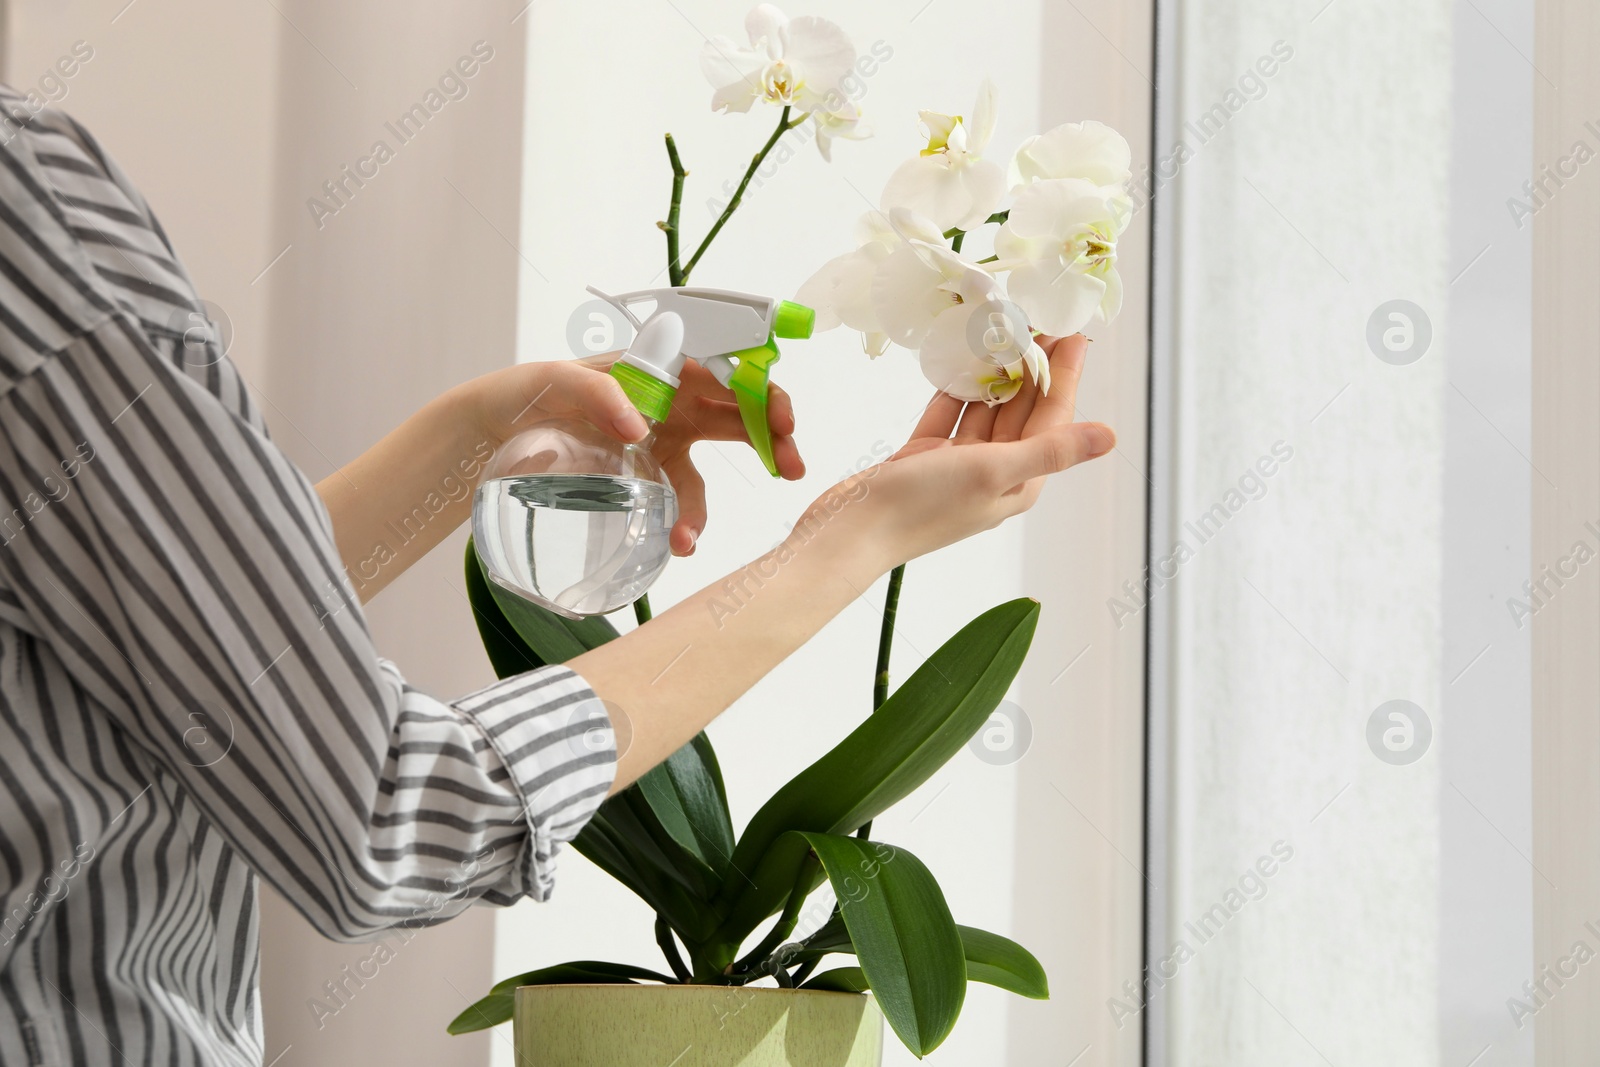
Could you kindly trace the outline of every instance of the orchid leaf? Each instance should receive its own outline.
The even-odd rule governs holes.
[[[448,1033],[458,1035],[484,1029],[509,1021],[513,1015],[516,989],[520,986],[574,984],[636,984],[641,980],[671,984],[676,980],[659,973],[629,965],[592,961],[580,961],[557,965],[520,974],[497,983],[487,995],[464,1010],[449,1024]]]

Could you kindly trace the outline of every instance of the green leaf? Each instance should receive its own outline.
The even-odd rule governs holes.
[[[710,740],[702,732],[658,766],[641,777],[637,784],[655,815],[672,839],[714,871],[720,881],[728,875],[734,846],[733,833],[723,780]]]
[[[675,985],[675,980],[659,973],[629,965],[592,961],[580,961],[557,965],[524,973],[497,983],[488,995],[468,1007],[449,1024],[448,1032],[454,1036],[488,1028],[510,1020],[514,1009],[515,988],[528,985],[584,984],[635,984],[641,979]]]
[[[848,930],[840,913],[836,910],[826,923],[805,939],[803,948],[793,954],[792,963],[804,963],[835,952],[851,953],[853,949]]]
[[[465,569],[466,591],[485,650],[498,677],[505,678],[536,669],[544,664],[519,636],[494,599],[490,586],[476,554],[474,544],[469,537],[466,550]]]
[[[598,616],[575,620],[565,618],[520,597],[489,580],[473,545],[469,540],[467,560],[468,595],[498,673],[502,664],[494,659],[498,651],[490,646],[491,635],[485,631],[486,621],[497,645],[514,637],[520,640],[523,664],[530,655],[535,661],[531,666],[521,665],[514,673],[549,664],[563,663],[616,638],[619,634],[607,618]],[[498,653],[506,658],[506,667],[518,664],[502,648]],[[510,633],[495,618],[495,608],[510,627]]]
[[[1031,999],[1049,999],[1048,982],[1043,967],[1031,953],[1019,944],[1000,935],[972,927],[957,925],[967,965],[967,979],[992,985]],[[805,948],[794,955],[791,962],[804,963],[831,953],[853,953],[853,947],[841,915],[836,915],[805,941]],[[826,988],[861,992],[858,984],[865,981],[858,968],[845,967],[823,973],[805,984],[805,988]]]
[[[865,992],[871,987],[860,967],[842,967],[823,972],[801,985],[799,988],[830,991],[860,993]]]
[[[658,847],[640,848],[640,830],[626,799],[630,791],[608,799],[572,843],[577,851],[636,894],[688,941],[705,937],[716,919],[705,899],[705,893],[687,885],[684,872],[670,870],[660,860]]]
[[[1049,1000],[1047,975],[1038,960],[1023,946],[1003,936],[972,927],[958,925],[957,929],[962,942],[969,980],[986,983],[1031,999]]]
[[[714,925],[710,903],[722,883],[715,872],[692,852],[678,844],[662,825],[642,792],[634,787],[606,801],[605,811],[614,826],[640,858],[680,884],[705,906],[703,910],[709,925],[695,931],[695,936],[705,936]]]
[[[951,1031],[959,1015],[965,995],[967,975],[962,941],[939,885],[925,866],[912,853],[883,844],[835,834],[806,833],[801,835],[821,861],[840,903],[840,910],[865,977],[890,1025],[914,1054],[922,1057],[937,1048]]]
[[[682,933],[704,935],[710,921],[704,906],[693,898],[709,899],[721,885],[721,875],[701,859],[695,831],[680,808],[677,828],[662,820],[657,802],[642,804],[639,791],[632,788],[606,801],[597,817],[573,843],[577,850],[640,896]],[[491,583],[470,539],[465,560],[467,590],[487,653],[498,675],[504,677],[568,660],[617,637],[617,630],[602,616],[570,621]],[[698,738],[689,747],[690,757],[673,756],[682,773],[657,767],[646,778],[668,779],[670,792],[717,790],[725,837],[731,838],[725,799],[721,799],[722,779],[708,741]],[[718,832],[714,819],[705,832],[714,841]],[[695,819],[706,818],[697,797]],[[685,765],[692,760],[705,765],[699,771]],[[681,848],[679,833],[694,847]],[[716,862],[726,871],[726,854]],[[731,854],[731,841],[723,846]]]
[[[1019,670],[1033,635],[1039,611],[1038,602],[1024,598],[1005,603],[980,615],[944,644],[874,713],[841,743],[782,787],[753,817],[734,850],[733,865],[738,871],[757,872],[746,879],[726,879],[720,903],[729,915],[716,935],[720,941],[738,942],[781,906],[789,894],[805,849],[779,843],[786,832],[798,830],[837,834],[850,833],[913,791],[956,754],[987,721]]]

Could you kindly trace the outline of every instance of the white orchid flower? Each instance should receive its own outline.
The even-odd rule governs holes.
[[[921,345],[918,357],[922,371],[932,385],[957,399],[994,405],[1010,400],[1023,386],[1025,369],[1047,394],[1050,383],[1048,357],[1012,309],[998,281],[985,271],[970,265],[954,283],[955,302],[937,315]]]
[[[888,339],[879,325],[871,295],[872,279],[877,267],[892,251],[899,239],[894,233],[886,216],[878,212],[869,212],[858,221],[856,228],[858,248],[828,261],[799,287],[794,300],[815,310],[814,333],[844,325],[862,333],[866,352],[874,358],[887,349]]]
[[[863,140],[871,136],[872,132],[866,123],[862,121],[860,109],[847,100],[841,107],[830,111],[816,111],[812,115],[818,149],[825,161],[831,162],[831,147],[833,139]]]
[[[877,357],[887,348],[890,338],[881,321],[875,296],[875,279],[880,266],[898,250],[904,248],[908,239],[939,241],[942,235],[932,223],[901,208],[889,214],[875,211],[864,214],[856,225],[857,250],[831,259],[800,287],[794,299],[816,311],[815,330],[820,332],[842,324],[863,334],[864,348],[870,356]]]
[[[1021,306],[1032,326],[1047,334],[1068,335],[1078,332],[1096,315],[1108,321],[1120,311],[1123,286],[1115,269],[1117,239],[1127,227],[1132,211],[1125,189],[1074,178],[1036,180],[1022,188],[995,239],[995,252],[1000,258],[991,269],[1011,271],[1008,286],[1011,298]]]
[[[905,162],[891,176],[881,197],[883,208],[906,207],[930,219],[942,230],[953,228],[970,229],[982,223],[998,206],[1006,191],[1004,169],[982,156],[994,132],[998,91],[987,78],[981,87],[970,123],[962,117],[922,110],[920,117],[928,136],[928,146],[914,159]]]
[[[1022,186],[1036,181],[1067,178],[1077,178],[1102,186],[1126,185],[1131,180],[1131,153],[1128,143],[1117,131],[1099,122],[1090,121],[1063,124],[1025,141],[1014,155],[1008,171],[1008,184],[1014,193]]]
[[[901,207],[890,213],[891,220],[903,223],[909,218],[920,222],[927,229],[919,233],[914,227],[900,226],[902,243],[879,264],[873,276],[871,296],[880,326],[889,339],[900,346],[913,349],[920,348],[938,316],[961,301],[960,284],[972,264],[945,245],[941,235],[933,223]]]
[[[709,37],[701,52],[701,69],[714,88],[712,110],[745,113],[758,100],[811,112],[830,111],[840,98],[839,84],[854,67],[857,51],[841,27],[821,17],[803,16],[792,20],[771,4],[761,4],[746,16],[745,24],[750,44],[744,47],[723,36]]]

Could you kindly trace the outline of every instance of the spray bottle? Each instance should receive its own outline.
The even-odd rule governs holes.
[[[609,613],[637,600],[659,577],[670,558],[669,534],[678,516],[677,496],[653,455],[655,428],[668,417],[685,359],[694,359],[733,391],[750,440],[770,474],[777,475],[767,410],[770,367],[780,358],[775,338],[809,338],[815,312],[796,303],[726,290],[679,287],[636,291],[615,296],[589,289],[615,306],[637,327],[637,337],[609,371],[647,422],[648,432],[642,440],[625,445],[589,424],[571,420],[546,420],[510,438],[490,459],[474,500],[472,534],[488,576],[499,585],[562,616],[573,618]],[[643,323],[632,309],[647,302],[653,305]]]

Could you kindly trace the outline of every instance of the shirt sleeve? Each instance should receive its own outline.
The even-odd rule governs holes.
[[[409,687],[394,666],[381,659],[343,573],[327,513],[310,482],[265,436],[174,364],[126,315],[115,314],[48,357],[0,398],[0,498],[21,503],[9,522],[0,523],[0,573],[46,646],[148,760],[152,787],[177,806],[192,805],[254,868],[329,937],[360,941],[394,926],[440,922],[480,899],[497,904],[550,895],[556,853],[590,818],[613,784],[616,754],[606,710],[582,678],[561,666],[503,680],[451,704]]]

